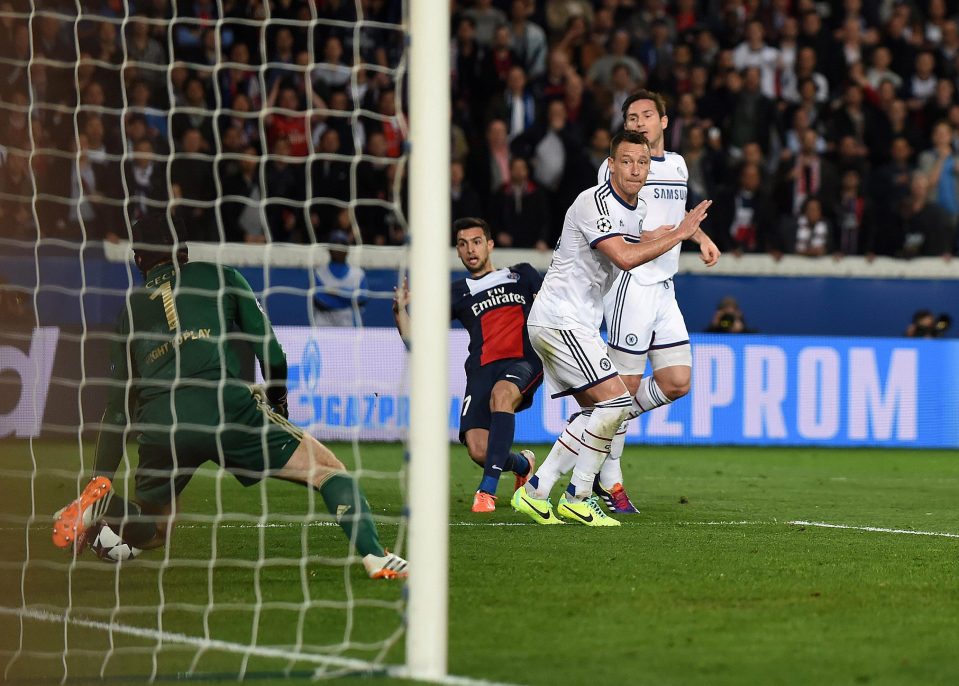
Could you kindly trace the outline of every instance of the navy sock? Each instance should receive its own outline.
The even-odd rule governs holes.
[[[103,518],[112,529],[128,544],[137,547],[141,546],[149,541],[155,536],[157,529],[156,524],[152,517],[145,517],[140,510],[139,506],[122,498],[115,491],[104,513]]]
[[[504,471],[510,471],[524,477],[529,471],[530,465],[527,459],[520,453],[509,453],[506,463],[504,465]]]
[[[491,494],[495,494],[499,479],[510,456],[509,452],[513,439],[515,427],[515,414],[508,412],[491,412],[491,418],[484,473],[479,489]]]

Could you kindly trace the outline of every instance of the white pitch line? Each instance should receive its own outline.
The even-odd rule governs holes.
[[[788,524],[836,529],[854,530],[872,532],[912,535],[938,537],[959,539],[959,534],[953,533],[903,529],[866,526],[847,525],[797,520],[785,522]]]
[[[15,615],[28,619],[52,623],[66,623],[76,626],[153,640],[163,643],[173,643],[192,646],[204,650],[216,650],[229,653],[313,663],[318,665],[340,667],[361,672],[377,673],[381,672],[391,677],[408,679],[451,686],[520,686],[516,684],[497,682],[454,675],[449,675],[435,679],[418,679],[410,674],[409,668],[404,665],[382,665],[358,659],[295,652],[264,646],[252,646],[214,639],[207,639],[183,634],[127,625],[112,621],[108,623],[74,616],[60,615],[46,611],[27,608],[9,608],[0,606],[0,614]]]

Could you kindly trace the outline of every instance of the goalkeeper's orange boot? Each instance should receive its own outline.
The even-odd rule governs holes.
[[[519,453],[524,456],[529,463],[529,470],[526,474],[522,476],[518,474],[515,476],[514,487],[514,492],[525,485],[530,477],[535,473],[536,465],[536,461],[535,454],[529,450],[523,450]]]
[[[74,544],[77,548],[82,548],[88,528],[101,518],[112,497],[112,485],[110,479],[103,477],[95,477],[85,487],[80,497],[56,513],[53,528],[52,538],[54,545],[60,548],[67,548]]]
[[[386,550],[384,556],[378,556],[371,554],[364,556],[362,561],[368,575],[372,579],[405,579],[408,575],[408,562],[404,559]]]
[[[476,491],[473,501],[471,511],[475,513],[487,513],[495,511],[495,504],[496,496],[490,494],[483,491]]]

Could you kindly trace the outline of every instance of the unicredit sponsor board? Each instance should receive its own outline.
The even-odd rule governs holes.
[[[959,447],[959,342],[893,339],[770,337],[751,335],[693,335],[693,384],[689,396],[629,423],[629,441],[654,444],[824,445],[831,446]],[[403,438],[410,422],[406,352],[396,332],[390,329],[313,329],[302,327],[277,327],[277,333],[289,359],[291,419],[323,439],[395,440]],[[517,443],[550,443],[564,426],[565,417],[575,409],[574,400],[549,400],[541,388],[533,406],[516,418]],[[455,440],[465,384],[463,368],[468,339],[465,331],[451,330],[449,336],[449,433]]]

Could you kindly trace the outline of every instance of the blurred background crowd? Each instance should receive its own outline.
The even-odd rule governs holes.
[[[690,171],[689,203],[708,197],[716,201],[705,228],[724,251],[814,255],[950,256],[955,254],[959,196],[959,20],[956,0],[841,0],[451,0],[451,199],[454,218],[479,214],[493,223],[498,246],[552,248],[566,209],[579,192],[594,183],[612,134],[622,126],[621,103],[634,90],[647,87],[664,95],[668,106],[666,149],[683,153]],[[0,0],[0,236],[30,240],[40,235],[72,240],[126,237],[127,218],[172,202],[196,240],[314,242],[340,230],[366,243],[397,244],[404,242],[405,71],[402,4],[387,0],[287,0],[85,1],[79,18],[75,2],[38,1],[32,22],[16,14],[30,11],[24,0]]]

